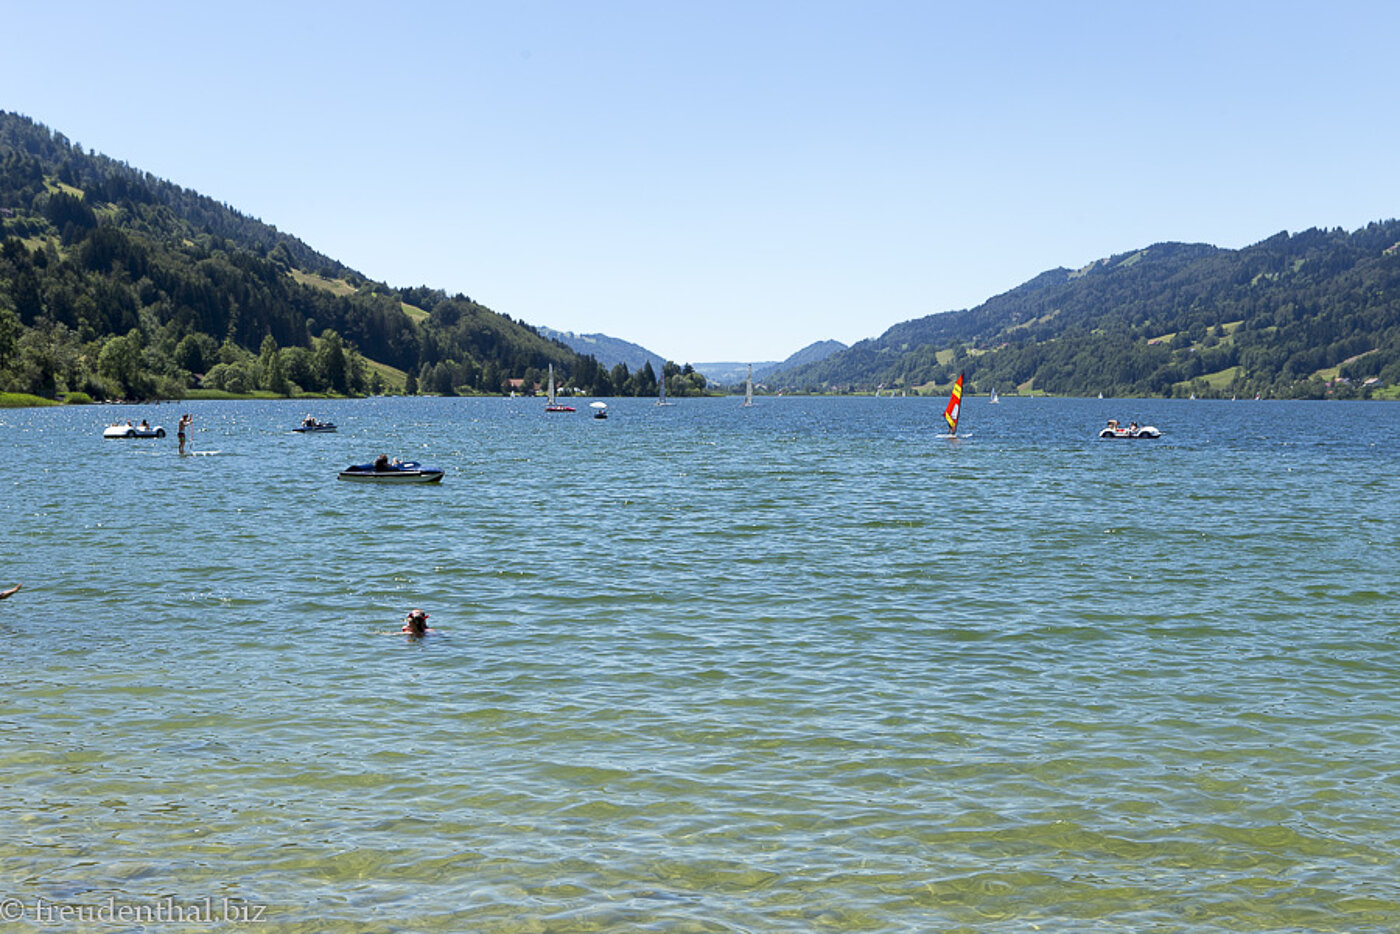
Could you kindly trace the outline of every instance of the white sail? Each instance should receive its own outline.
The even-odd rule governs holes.
[[[552,362],[549,366],[547,389],[547,403],[544,410],[549,413],[570,412],[576,411],[572,406],[557,403],[555,378]]]
[[[748,364],[748,369],[746,383],[746,389],[744,406],[753,406],[752,364]]]

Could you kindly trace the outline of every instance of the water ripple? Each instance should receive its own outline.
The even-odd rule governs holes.
[[[1167,437],[1146,449],[1093,442],[1108,402],[1007,399],[996,408],[968,399],[969,439],[937,442],[938,400],[781,399],[744,411],[728,400],[616,401],[610,421],[546,419],[531,400],[382,399],[323,403],[341,434],[307,439],[283,430],[304,414],[304,403],[194,403],[198,458],[100,440],[101,408],[5,411],[5,441],[52,468],[9,478],[4,573],[26,588],[0,608],[0,857],[15,897],[79,904],[229,897],[266,905],[277,930],[554,931],[1391,931],[1400,908],[1394,871],[1400,672],[1394,575],[1400,496],[1388,448],[1357,440],[1356,419],[1392,435],[1400,415],[1386,407],[1133,402]],[[378,489],[334,482],[335,470],[385,450],[447,467],[442,487]],[[438,633],[418,642],[393,633],[408,606],[425,606]]]

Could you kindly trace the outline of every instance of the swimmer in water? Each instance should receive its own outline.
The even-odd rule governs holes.
[[[428,613],[421,609],[414,609],[406,616],[404,625],[401,632],[417,638],[435,631],[427,627]]]

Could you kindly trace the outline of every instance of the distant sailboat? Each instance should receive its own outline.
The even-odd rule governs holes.
[[[999,398],[997,393],[994,387],[991,391],[990,397],[989,404],[999,404]]]
[[[545,408],[545,412],[572,412],[576,411],[574,407],[565,405],[558,404],[556,398],[556,391],[553,364],[549,365],[547,389],[547,404]]]
[[[745,399],[743,406],[748,407],[753,406],[752,364],[748,364]]]
[[[949,401],[944,414],[945,419],[949,427],[951,436],[956,437],[960,413],[962,389],[964,374],[960,373],[951,390]]]
[[[661,378],[658,382],[659,395],[656,404],[658,406],[668,406],[675,404],[667,400],[666,395],[666,388],[664,372]]]

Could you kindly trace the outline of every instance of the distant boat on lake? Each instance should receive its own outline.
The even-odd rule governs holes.
[[[748,407],[753,405],[752,365],[749,363],[747,372],[745,400],[743,406]]]
[[[655,404],[658,406],[668,406],[675,404],[667,400],[666,395],[665,375],[663,370],[662,378],[658,381],[658,399]]]
[[[573,412],[577,410],[574,407],[566,405],[562,405],[557,402],[553,364],[549,364],[547,391],[547,404],[545,408],[545,412]]]
[[[995,389],[993,388],[991,391],[990,397],[989,404],[999,404],[999,398]]]

